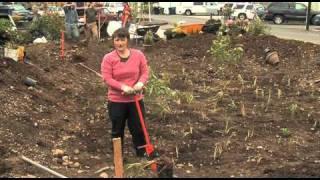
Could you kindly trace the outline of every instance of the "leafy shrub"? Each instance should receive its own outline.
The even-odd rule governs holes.
[[[27,31],[28,32],[12,31],[10,32],[11,42],[12,42],[16,44],[24,44],[31,43],[33,39],[32,40],[32,35]]]
[[[1,44],[2,44],[6,43],[4,42],[10,40],[10,33],[12,26],[12,25],[9,20],[4,19],[0,19],[0,36]]]
[[[59,17],[59,15],[55,14],[51,15],[45,15],[38,18],[37,21],[34,21],[31,26],[30,29],[30,31],[33,37],[37,38],[38,37],[45,36],[47,39],[52,40],[58,40],[60,37],[60,31],[63,30],[64,30],[64,22],[63,18]]]
[[[21,32],[16,30],[12,30],[13,25],[12,25],[10,21],[5,19],[0,19],[0,34],[1,44],[5,44],[5,42],[8,42],[16,44],[22,44],[30,42],[32,40],[31,36],[29,32]]]
[[[158,78],[155,73],[151,70],[150,71],[150,76],[146,91],[146,96],[148,96],[151,101],[156,104],[156,105],[159,109],[159,111],[152,111],[155,113],[160,113],[162,117],[163,116],[168,113],[171,113],[170,102],[185,103],[186,103],[190,104],[193,100],[194,97],[192,93],[182,92],[176,90],[172,90],[169,86],[170,85],[170,81],[168,77]]]
[[[144,38],[144,44],[148,45],[152,45],[153,43],[153,35],[152,31],[149,30],[149,32],[148,30]]]
[[[262,35],[269,34],[270,32],[270,27],[268,27],[257,15],[256,17],[249,25],[248,29],[248,33],[252,34],[253,35]]]
[[[231,40],[230,36],[218,36],[216,40],[213,40],[213,43],[209,51],[215,58],[218,62],[223,63],[227,62],[230,63],[235,63],[239,61],[242,58],[243,54],[243,49],[240,47],[233,48],[231,45]]]

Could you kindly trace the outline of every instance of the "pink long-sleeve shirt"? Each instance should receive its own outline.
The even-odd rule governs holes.
[[[129,59],[125,62],[121,62],[119,56],[115,50],[105,55],[102,61],[101,68],[101,72],[103,79],[108,86],[107,100],[114,102],[134,102],[133,96],[123,95],[121,88],[124,84],[125,85],[132,87],[138,82],[143,82],[141,83],[146,84],[149,76],[149,72],[146,58],[144,54],[140,50],[134,49],[130,49],[130,54]],[[143,99],[143,95],[139,95],[139,100]]]

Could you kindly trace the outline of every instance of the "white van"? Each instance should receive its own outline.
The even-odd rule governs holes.
[[[123,8],[123,3],[121,2],[105,2],[104,6],[104,10],[106,14],[115,14],[119,16],[120,17],[122,16],[122,12],[124,7]]]
[[[193,14],[200,15],[211,15],[209,14],[218,15],[219,7],[218,2],[180,2],[180,4],[176,6],[176,14],[184,14],[188,16]]]

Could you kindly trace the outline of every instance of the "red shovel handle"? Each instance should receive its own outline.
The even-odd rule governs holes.
[[[144,121],[144,120],[141,109],[138,98],[140,96],[135,95],[137,96],[134,96],[134,101],[135,99],[136,106],[139,116],[140,122],[142,127],[146,142],[146,151],[148,155],[153,152],[153,146],[151,145],[148,133],[146,129],[146,127]],[[147,152],[150,151],[152,152]],[[152,146],[152,148],[150,147]]]

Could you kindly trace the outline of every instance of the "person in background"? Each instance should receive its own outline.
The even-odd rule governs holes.
[[[145,111],[143,99],[143,95],[140,93],[148,80],[149,73],[146,56],[139,50],[128,47],[130,36],[128,30],[124,28],[120,28],[113,33],[112,38],[115,50],[105,55],[102,61],[101,68],[101,73],[104,81],[108,87],[108,91],[107,95],[109,119],[111,120],[112,126],[111,138],[121,138],[122,146],[123,148],[124,133],[126,122],[127,120],[128,127],[132,137],[134,148],[138,157],[146,157],[146,153],[145,148],[140,147],[146,144],[144,135],[135,104],[134,96],[138,96],[138,98],[143,116],[145,116]]]
[[[85,11],[85,29],[86,39],[90,41],[91,40],[98,40],[98,29],[96,21],[97,11],[94,7],[94,4],[91,2],[90,2],[87,9]]]
[[[122,20],[122,28],[124,28],[129,29],[130,25],[131,17],[131,9],[128,2],[124,2],[123,5],[124,8],[123,9],[121,20]]]
[[[67,38],[69,40],[75,41],[79,41],[80,33],[79,34],[78,23],[78,15],[76,10],[75,9],[75,5],[70,3],[68,3],[63,7],[65,14],[65,26]]]

